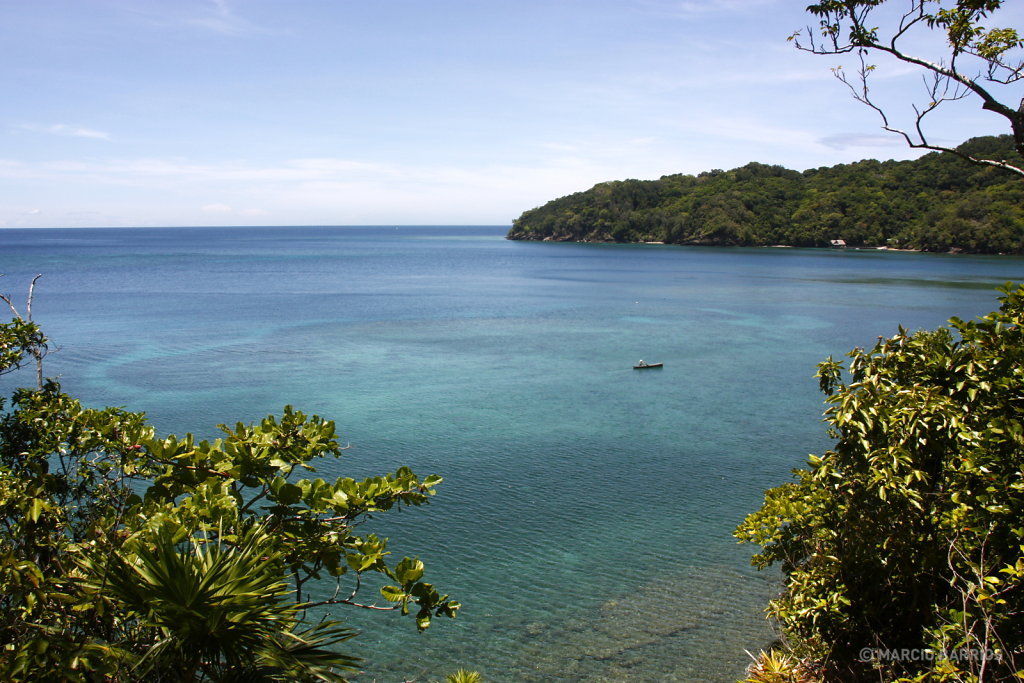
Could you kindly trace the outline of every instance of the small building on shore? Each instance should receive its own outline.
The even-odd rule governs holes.
[[[841,248],[846,248],[847,245],[844,239],[834,239],[829,241],[832,248],[843,249]]]

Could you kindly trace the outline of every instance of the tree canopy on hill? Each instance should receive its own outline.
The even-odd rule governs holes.
[[[508,239],[614,242],[660,242],[689,245],[826,247],[839,238],[851,246],[878,247],[982,253],[1024,253],[1024,186],[1016,176],[998,169],[974,165],[956,156],[932,153],[912,161],[865,161],[801,171],[754,162],[728,171],[714,170],[696,175],[669,175],[653,181],[627,180],[601,183],[588,190],[554,200],[525,212],[513,222]],[[996,158],[1013,158],[1013,140],[1007,135],[971,139],[957,149]]]

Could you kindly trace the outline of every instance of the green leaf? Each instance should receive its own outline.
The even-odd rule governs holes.
[[[396,577],[404,586],[418,581],[424,575],[424,566],[423,562],[417,559],[404,558],[395,568],[395,573]]]
[[[286,483],[275,491],[276,500],[285,505],[291,505],[299,502],[302,498],[302,490],[300,487],[290,483]]]
[[[395,586],[383,586],[380,590],[381,595],[390,602],[399,602],[408,598],[408,594],[400,588]]]

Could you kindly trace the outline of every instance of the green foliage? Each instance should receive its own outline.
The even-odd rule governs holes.
[[[883,0],[825,0],[806,7],[819,20],[817,33],[809,27],[790,36],[799,49],[821,55],[855,55],[859,65],[854,76],[838,65],[832,72],[848,89],[853,98],[872,109],[879,116],[882,128],[903,138],[910,147],[951,153],[975,164],[992,166],[1024,177],[1024,118],[1021,114],[1019,84],[1024,75],[1024,42],[1016,29],[991,24],[1005,19],[998,11],[1006,4],[1003,0],[903,0],[899,2]],[[932,112],[959,100],[971,100],[979,107],[1002,118],[1012,135],[1014,155],[975,154],[946,146],[928,135],[926,121]],[[889,103],[876,99],[868,82],[878,66],[867,61],[875,56],[898,61],[922,73],[924,86],[915,104],[911,95],[907,115],[913,111],[912,122],[897,128]]]
[[[190,537],[185,543],[175,543],[173,538],[158,538],[148,543],[137,537],[109,555],[89,548],[76,562],[83,575],[78,586],[106,619],[106,641],[119,644],[103,646],[104,655],[112,661],[133,661],[131,646],[137,646],[132,630],[143,629],[157,634],[157,640],[133,666],[132,678],[152,679],[168,668],[188,673],[181,678],[192,681],[198,673],[209,680],[221,680],[230,675],[255,675],[293,680],[307,678],[342,680],[335,669],[355,669],[356,660],[333,651],[330,646],[356,635],[332,622],[322,622],[302,632],[293,630],[300,620],[300,606],[290,599],[291,590],[283,578],[280,546],[264,526],[256,526],[230,546],[221,538],[206,543]]]
[[[483,679],[478,672],[461,669],[456,672],[447,676],[446,677],[446,683],[481,683]]]
[[[441,477],[418,478],[407,468],[366,480],[299,478],[299,473],[315,473],[316,462],[342,456],[333,422],[285,407],[283,414],[252,425],[221,426],[224,436],[211,442],[172,436],[158,438],[142,415],[115,408],[87,409],[51,381],[36,390],[18,389],[0,419],[0,676],[7,680],[341,680],[357,661],[335,649],[354,634],[333,621],[306,622],[308,610],[343,604],[411,612],[421,631],[437,616],[455,617],[459,604],[423,581],[423,563],[411,557],[392,562],[386,540],[360,527],[374,513],[427,503]],[[0,327],[0,372],[12,370],[46,340],[35,326],[18,319]],[[392,607],[358,602],[361,575],[377,573],[393,584],[381,591]],[[310,581],[336,582],[335,598],[318,587],[319,600],[311,600]]]
[[[599,184],[590,190],[564,197],[523,213],[513,224],[509,239],[634,242],[638,241],[733,246],[783,245],[826,248],[832,239],[842,239],[850,246],[886,247],[942,251],[958,250],[982,253],[1024,253],[1024,186],[1010,174],[994,168],[979,167],[952,156],[933,153],[914,161],[900,162],[871,160],[802,172],[756,163],[728,171],[713,171],[696,176],[674,175],[651,181],[626,180]],[[969,140],[958,148],[970,154],[1006,157],[1014,154],[1009,136]]]
[[[815,673],[808,671],[801,662],[791,655],[774,649],[766,652],[762,651],[756,657],[752,655],[753,661],[748,667],[747,676],[741,683],[812,683],[821,679]]]
[[[46,350],[46,340],[38,326],[31,322],[16,318],[7,323],[0,323],[0,375],[15,371],[23,365],[27,356],[33,356],[37,350]]]
[[[862,676],[875,666],[877,680],[892,680],[901,675],[925,677],[920,680],[1012,680],[1024,651],[1024,317],[1024,288],[1006,287],[1000,310],[971,323],[952,318],[949,328],[912,333],[902,330],[868,350],[854,349],[847,366],[830,358],[819,366],[818,376],[829,406],[824,416],[836,446],[820,456],[809,456],[809,468],[795,471],[796,480],[766,492],[764,505],[736,530],[737,538],[763,546],[752,562],[761,568],[779,564],[785,575],[785,592],[769,606],[797,653],[823,663],[832,671]],[[917,653],[906,657],[865,656],[880,652]]]
[[[920,18],[928,27],[942,30],[954,55],[962,53],[977,54],[985,59],[997,61],[1011,49],[1023,46],[1016,30],[1008,28],[986,29],[981,23],[1004,4],[1004,0],[956,0],[950,7],[944,7],[935,0],[915,0],[906,16],[908,23]],[[846,29],[848,42],[855,47],[869,48],[879,44],[878,27],[870,27],[867,18],[871,10],[883,4],[885,0],[827,0],[807,6],[807,11],[819,18],[822,35],[843,40],[842,31]]]

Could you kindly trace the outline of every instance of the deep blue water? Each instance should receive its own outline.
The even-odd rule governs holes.
[[[352,648],[372,662],[362,680],[438,679],[459,667],[479,669],[489,681],[732,681],[773,635],[760,614],[777,577],[747,568],[751,548],[736,545],[729,532],[760,502],[761,493],[826,445],[814,364],[904,327],[935,327],[954,315],[969,319],[997,308],[995,286],[1024,278],[1024,261],[1018,258],[785,249],[732,249],[508,242],[502,226],[481,227],[0,230],[0,290],[20,298],[34,274],[40,273],[34,315],[60,349],[47,358],[46,372],[88,403],[146,411],[159,431],[215,436],[217,422],[254,421],[288,404],[335,419],[352,450],[320,475],[366,476],[407,464],[421,475],[437,472],[446,478],[433,505],[376,520],[398,554],[419,554],[436,585],[465,603],[461,616],[418,635],[411,621],[347,609],[341,615],[365,631]],[[630,368],[639,359],[665,363],[664,369],[638,372]]]

